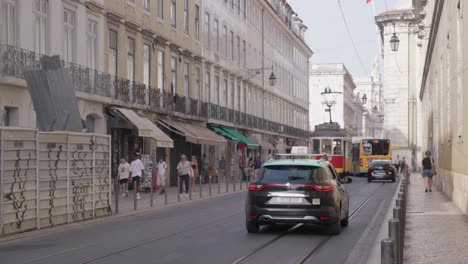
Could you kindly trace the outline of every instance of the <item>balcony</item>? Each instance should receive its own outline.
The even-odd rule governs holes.
[[[77,94],[78,97],[86,96],[86,98],[105,103],[120,106],[134,108],[172,115],[181,115],[187,118],[213,122],[219,121],[229,123],[239,128],[264,130],[282,134],[279,127],[284,126],[284,134],[288,136],[301,137],[307,137],[308,132],[303,130],[284,125],[255,116],[214,104],[200,101],[200,100],[166,92],[158,88],[117,77],[75,64],[71,63],[63,63],[64,68],[69,72],[75,90],[82,94]],[[24,79],[24,72],[30,70],[40,70],[39,56],[33,52],[9,46],[0,45],[0,78],[5,77],[11,77]]]

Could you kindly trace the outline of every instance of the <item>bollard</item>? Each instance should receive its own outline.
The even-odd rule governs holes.
[[[392,239],[388,238],[386,238],[381,240],[381,264],[393,264],[394,262],[393,247],[393,243]]]
[[[209,196],[212,196],[212,177],[210,174],[209,179]]]
[[[181,191],[180,182],[180,176],[178,176],[177,181],[177,199],[179,203],[180,201],[180,195]]]
[[[136,183],[134,182],[133,192],[134,204],[134,210],[137,210],[137,206],[136,191]]]
[[[240,180],[240,187],[239,185],[241,192],[243,188],[242,180],[242,177],[240,173],[240,172],[239,170],[238,177]]]
[[[167,194],[169,190],[170,189],[166,187],[166,185],[165,183],[164,190],[164,197],[165,205],[169,204],[168,203],[168,194]]]
[[[393,249],[394,263],[397,264],[401,264],[400,251],[401,253],[400,240],[400,224],[398,219],[392,219],[390,220],[389,221],[389,236],[392,240],[394,242],[393,245]]]
[[[236,182],[234,177],[231,177],[231,178],[233,185],[233,192],[236,192]]]
[[[229,192],[229,182],[227,177],[225,176],[226,189],[226,193]]]
[[[221,193],[220,188],[221,188],[220,185],[219,176],[215,176],[217,177],[217,181],[218,193],[219,195]]]
[[[202,198],[202,185],[200,181],[199,188],[199,198]]]
[[[154,193],[153,183],[153,179],[152,174],[150,171],[148,174],[151,179],[150,195],[150,207],[153,208],[153,202],[154,196],[153,191]]]
[[[115,185],[114,183],[115,188],[114,192],[115,196],[115,214],[118,214],[119,210],[118,211],[119,207],[119,181],[116,177],[115,180]]]
[[[189,200],[192,200],[193,186],[192,182],[192,178],[190,176],[189,179]]]

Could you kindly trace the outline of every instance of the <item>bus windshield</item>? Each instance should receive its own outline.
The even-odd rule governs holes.
[[[388,155],[390,150],[390,141],[388,140],[362,140],[363,150],[363,154],[367,156],[382,155]]]

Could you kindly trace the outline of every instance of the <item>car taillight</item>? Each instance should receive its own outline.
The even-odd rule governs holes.
[[[333,186],[331,185],[321,185],[309,184],[305,184],[304,187],[308,188],[312,188],[316,190],[318,192],[329,192],[333,191]]]
[[[360,161],[360,165],[362,168],[363,164],[363,161],[361,157]]]
[[[375,170],[375,167],[371,166],[369,169],[371,170]]]
[[[263,190],[266,186],[267,185],[259,184],[249,184],[249,190],[252,191],[259,191]]]

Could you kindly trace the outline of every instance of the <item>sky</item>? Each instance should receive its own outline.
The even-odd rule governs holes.
[[[309,61],[312,63],[344,63],[354,77],[364,77],[369,76],[374,60],[378,54],[378,37],[374,17],[374,13],[372,4],[366,4],[366,0],[289,0],[288,2],[301,19],[308,28],[305,35],[307,43],[314,53]],[[393,9],[397,0],[373,0],[377,14]],[[338,1],[340,1],[345,17],[359,56],[355,52],[340,11]]]

